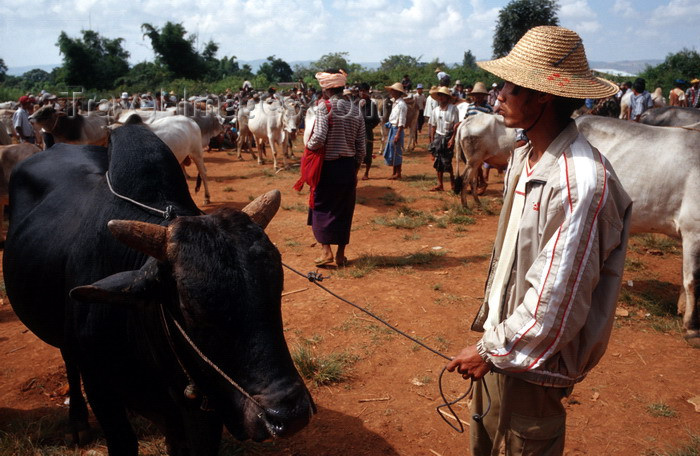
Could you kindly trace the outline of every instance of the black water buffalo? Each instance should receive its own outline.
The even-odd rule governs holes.
[[[81,376],[89,403],[104,432],[110,455],[137,455],[138,441],[127,418],[127,409],[142,414],[162,428],[170,455],[216,455],[223,424],[236,438],[262,440],[271,436],[287,436],[307,425],[316,407],[294,366],[283,335],[280,304],[283,281],[280,255],[263,231],[280,204],[277,190],[262,196],[241,211],[226,209],[202,216],[192,200],[176,159],[162,141],[142,126],[126,126],[112,132],[109,147],[59,144],[24,161],[14,172],[10,187],[10,223],[3,263],[7,293],[19,318],[44,341],[60,348],[66,364],[71,392],[70,420],[75,439],[87,430],[87,410],[80,388]],[[168,219],[115,195],[121,195],[177,217]]]

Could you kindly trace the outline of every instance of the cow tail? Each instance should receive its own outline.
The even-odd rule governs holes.
[[[198,173],[195,188],[195,193],[196,193],[200,190],[202,182],[201,174]]]

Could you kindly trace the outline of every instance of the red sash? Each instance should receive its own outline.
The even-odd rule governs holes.
[[[301,191],[305,182],[310,188],[309,207],[314,210],[314,191],[320,180],[322,167],[325,156],[325,144],[316,150],[311,150],[305,147],[300,166],[300,177],[293,187],[296,191]],[[328,114],[328,129],[330,132],[331,122],[331,104],[328,100],[324,100]],[[311,131],[312,136],[315,123]]]

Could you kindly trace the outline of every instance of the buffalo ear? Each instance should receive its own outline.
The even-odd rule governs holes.
[[[98,303],[124,305],[132,305],[136,303],[144,303],[147,299],[149,286],[147,278],[143,270],[133,270],[114,274],[98,281],[90,285],[86,285],[73,288],[68,295],[73,299],[83,303]]]

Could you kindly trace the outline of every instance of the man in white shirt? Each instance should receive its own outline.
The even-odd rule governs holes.
[[[26,95],[20,97],[18,101],[20,105],[13,115],[13,126],[19,136],[20,142],[28,142],[34,144],[36,143],[36,139],[33,127],[29,119],[29,115],[31,112],[34,99]]]
[[[393,173],[389,180],[397,180],[401,179],[402,158],[404,143],[404,130],[406,123],[406,119],[408,108],[403,98],[406,94],[402,84],[399,81],[389,86],[384,86],[393,100],[392,109],[388,121],[385,125],[389,130],[388,138],[383,155],[385,159],[386,164],[393,167]]]
[[[437,185],[429,191],[444,191],[443,179],[444,172],[448,172],[450,176],[450,181],[454,187],[454,179],[452,165],[455,132],[459,123],[459,114],[457,109],[452,102],[453,98],[448,87],[441,87],[430,96],[437,100],[439,105],[433,110],[429,119],[429,132],[430,144],[429,149],[434,159],[433,167],[437,170]]]
[[[424,121],[428,121],[431,115],[434,108],[438,106],[438,103],[436,99],[431,96],[436,90],[438,90],[437,86],[432,86],[429,91],[429,95],[431,95],[426,98],[425,105],[423,112]]]

